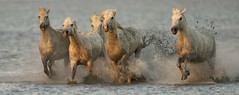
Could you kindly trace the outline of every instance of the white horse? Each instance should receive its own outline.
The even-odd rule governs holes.
[[[116,20],[115,16],[116,14],[116,10],[111,10],[111,9],[103,11],[101,16],[102,16],[104,24],[104,31],[107,32],[107,41],[105,45],[106,51],[107,54],[110,60],[110,62],[113,68],[116,69],[116,66],[120,72],[122,68],[120,65],[123,63],[122,65],[126,65],[125,63],[128,59],[133,53],[135,53],[135,57],[138,58],[140,57],[141,49],[143,48],[144,44],[144,38],[139,32],[139,31],[132,27],[122,28],[120,25]],[[128,81],[129,83],[131,79],[128,79]]]
[[[93,14],[90,18],[91,25],[94,32],[98,32],[101,36],[104,42],[105,44],[107,40],[107,34],[103,31],[102,22],[100,21],[102,21],[101,17],[95,14]]]
[[[68,38],[64,38],[62,34],[63,32],[63,30],[61,29],[53,29],[50,25],[49,17],[48,17],[50,10],[51,9],[46,10],[45,8],[39,8],[39,15],[38,15],[40,26],[41,33],[41,37],[39,45],[39,49],[41,56],[42,61],[44,68],[44,72],[50,79],[54,74],[55,76],[55,72],[53,71],[52,66],[55,60],[57,60],[64,59],[65,67],[66,70],[69,62],[69,40]],[[49,67],[50,72],[50,74],[48,70],[48,69]],[[48,67],[47,66],[48,64]]]
[[[81,33],[77,32],[77,28],[76,21],[71,19],[71,18],[68,17],[64,20],[63,25],[63,30],[64,34],[63,34],[66,38],[68,35],[70,42],[69,51],[71,68],[72,74],[71,80],[68,79],[68,83],[70,84],[72,83],[76,83],[76,81],[74,81],[74,79],[76,71],[78,65],[87,65],[89,70],[89,74],[93,75],[92,74],[92,65],[95,60],[101,56],[102,52],[104,52],[104,46],[103,41],[99,33],[95,32],[89,32],[86,34],[79,34]]]
[[[207,61],[209,65],[211,75],[215,74],[214,73],[214,69],[216,52],[216,46],[214,37],[208,32],[206,31],[201,30],[199,31],[194,31],[189,28],[185,17],[183,13],[187,10],[186,9],[182,10],[178,9],[173,9],[172,24],[171,32],[175,35],[178,33],[178,38],[176,48],[178,55],[178,60],[177,65],[180,70],[182,74],[182,76],[181,80],[185,80],[190,74],[190,73],[187,69],[187,62],[203,62]],[[181,66],[181,63],[185,62],[185,66],[184,70]]]

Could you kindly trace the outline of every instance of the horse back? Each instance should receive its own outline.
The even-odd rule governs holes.
[[[137,29],[136,29],[132,27],[127,27],[125,28],[124,29],[124,33],[126,37],[129,44],[130,52],[131,53],[132,53],[138,48],[143,45],[143,42],[142,37]]]

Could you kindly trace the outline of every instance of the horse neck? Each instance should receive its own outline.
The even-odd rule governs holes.
[[[188,26],[185,16],[184,15],[182,16],[184,21],[183,28],[183,29],[178,31],[178,38],[179,40],[177,41],[183,40],[187,38],[188,38],[189,32],[190,34],[190,28],[189,30]]]
[[[107,33],[107,43],[110,44],[115,44],[116,41],[117,43],[117,36],[116,29],[111,29],[113,30],[109,30]]]
[[[178,41],[179,41],[183,42],[189,38],[190,37],[188,37],[190,32],[188,28],[185,27],[183,30],[179,30],[178,33]]]
[[[78,34],[78,32],[76,32],[71,35],[69,35],[70,44],[74,47],[78,47],[82,45],[80,44],[82,44],[80,39],[82,35]]]
[[[50,22],[47,27],[43,32],[41,29],[41,38],[43,39],[47,39],[51,37],[52,33],[52,32],[56,31],[50,26]]]

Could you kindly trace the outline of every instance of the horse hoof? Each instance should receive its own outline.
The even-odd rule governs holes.
[[[190,72],[188,71],[185,72],[187,77],[188,76],[190,75]]]
[[[181,77],[181,80],[186,80],[188,78],[184,77]]]
[[[77,82],[68,78],[67,81],[67,83],[68,85],[77,84]]]
[[[181,80],[186,80],[187,79],[187,75],[183,75],[181,78]]]

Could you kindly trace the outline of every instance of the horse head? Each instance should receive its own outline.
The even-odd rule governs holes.
[[[43,32],[48,26],[49,28],[50,23],[49,20],[48,15],[50,11],[50,9],[47,9],[47,10],[44,8],[40,8],[38,9],[39,15],[38,15],[40,26],[40,28]]]
[[[175,33],[176,35],[179,30],[183,30],[185,27],[187,22],[186,21],[185,17],[184,16],[184,12],[186,11],[186,7],[184,10],[181,10],[177,8],[175,10],[173,7],[172,25],[171,31],[175,36]]]
[[[109,9],[104,11],[103,11],[101,15],[102,19],[104,23],[104,31],[107,32],[108,32],[109,29],[112,29],[116,27],[114,24],[115,24],[115,21],[116,9],[115,10]]]
[[[66,37],[70,35],[71,35],[75,34],[73,33],[76,32],[77,28],[76,21],[72,19],[69,17],[67,17],[63,22],[63,36]]]

